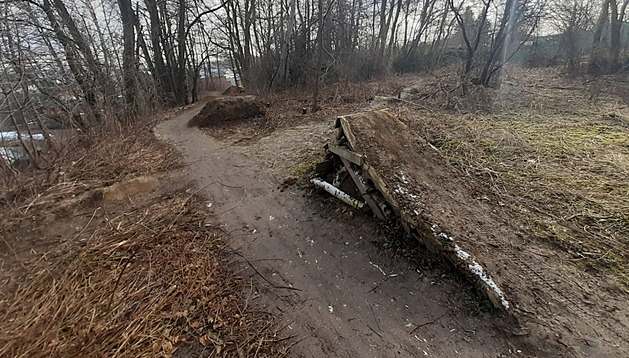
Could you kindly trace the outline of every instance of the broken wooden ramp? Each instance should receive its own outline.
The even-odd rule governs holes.
[[[477,205],[473,190],[466,187],[465,179],[445,165],[433,147],[416,135],[403,123],[385,109],[339,117],[336,122],[338,132],[334,143],[328,145],[327,149],[341,164],[334,184],[347,187],[347,182],[353,183],[352,194],[366,203],[376,217],[383,220],[393,215],[399,218],[406,231],[415,237],[433,252],[440,253],[483,290],[495,307],[507,312],[511,308],[507,298],[485,264],[490,261],[485,252],[479,252],[474,242],[479,239],[477,229],[470,220],[475,211],[465,207]],[[490,215],[490,208],[481,207],[482,215]]]

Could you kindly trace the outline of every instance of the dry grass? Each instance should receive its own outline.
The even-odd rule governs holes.
[[[85,227],[60,239],[60,243],[44,253],[15,258],[12,277],[4,281],[0,296],[0,357],[169,357],[183,344],[188,344],[197,355],[207,357],[252,357],[281,356],[279,345],[272,338],[273,317],[253,310],[250,304],[253,288],[231,271],[231,255],[227,250],[220,232],[211,227],[196,195],[181,191],[117,206],[107,212],[98,199],[90,194],[105,186],[136,176],[159,173],[178,166],[177,157],[170,148],[154,138],[148,125],[144,124],[73,141],[71,150],[51,161],[49,168],[36,170],[5,179],[10,185],[3,188],[2,223],[0,235],[10,241],[28,225],[32,241],[46,240],[47,224],[67,220],[70,224],[75,210],[90,211]],[[1,254],[6,257],[12,255],[10,242],[5,241]],[[71,207],[64,211],[57,210],[69,202]]]
[[[23,172],[3,172],[1,178],[4,184],[0,190],[0,208],[5,214],[0,219],[0,224],[6,229],[22,225],[23,220],[39,213],[45,213],[55,208],[48,208],[68,199],[77,198],[93,189],[107,186],[119,181],[139,176],[164,172],[179,167],[178,155],[166,144],[156,140],[150,129],[155,122],[138,122],[133,125],[111,129],[101,129],[92,133],[76,135],[59,144],[53,151],[41,159],[36,168]]]
[[[203,224],[205,217],[201,215],[194,197],[185,193],[179,193],[113,217],[105,216],[95,230],[83,233],[61,247],[47,254],[53,259],[42,260],[32,266],[28,277],[13,296],[0,301],[3,331],[0,356],[25,357],[61,356],[66,357],[141,357],[170,356],[183,340],[197,340],[206,346],[206,355],[229,356],[240,354],[247,356],[264,356],[269,353],[267,332],[273,320],[261,314],[253,314],[246,299],[241,298],[244,283],[230,272],[222,241],[215,231],[206,230]]]
[[[312,89],[294,88],[267,95],[265,99],[270,105],[267,115],[265,125],[272,130],[315,120],[329,120],[340,115],[350,114],[363,109],[377,96],[397,96],[402,89],[408,86],[409,79],[416,77],[390,75],[365,82],[353,83],[344,81],[337,83],[322,86],[319,98],[321,109],[315,113],[311,113],[312,99]],[[305,107],[307,114],[301,114]]]
[[[462,112],[426,111],[419,116],[415,110],[407,112],[411,126],[440,150],[447,159],[459,166],[468,174],[485,180],[499,199],[499,205],[509,205],[518,216],[523,217],[537,235],[548,240],[571,253],[573,262],[586,268],[601,270],[615,275],[619,288],[629,291],[629,183],[626,179],[629,172],[629,110],[623,103],[624,99],[602,92],[593,97],[591,87],[583,86],[582,80],[568,80],[549,70],[517,73],[503,83],[491,104],[491,109]]]

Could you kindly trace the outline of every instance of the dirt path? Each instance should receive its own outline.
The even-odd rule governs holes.
[[[218,218],[233,239],[232,245],[242,256],[242,274],[255,282],[260,292],[251,292],[251,298],[262,308],[280,317],[281,337],[293,337],[292,356],[299,357],[411,357],[417,356],[456,357],[544,356],[543,347],[527,345],[516,337],[502,332],[503,320],[489,313],[470,314],[478,303],[469,297],[466,285],[442,270],[416,266],[399,257],[394,257],[374,243],[382,242],[381,228],[368,218],[330,210],[330,206],[306,198],[303,191],[295,187],[279,190],[281,180],[267,171],[271,156],[281,158],[282,150],[291,151],[291,145],[277,145],[278,141],[297,143],[303,133],[296,129],[274,132],[271,139],[257,142],[244,151],[237,145],[221,143],[195,128],[188,128],[186,124],[202,107],[197,105],[176,118],[162,123],[156,130],[157,135],[174,144],[183,154],[186,164],[182,174],[196,182],[208,199],[209,212]],[[254,146],[275,143],[276,153]]]

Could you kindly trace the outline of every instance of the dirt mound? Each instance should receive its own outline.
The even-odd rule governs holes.
[[[244,87],[236,86],[229,86],[221,95],[228,96],[241,94],[245,92],[245,88]]]
[[[558,350],[559,345],[570,348],[574,356],[627,356],[627,326],[626,295],[608,283],[610,278],[598,272],[586,272],[568,263],[577,261],[564,252],[555,249],[542,237],[538,237],[530,221],[531,210],[524,211],[522,196],[516,194],[517,206],[510,207],[511,196],[492,192],[483,176],[476,178],[469,171],[446,163],[453,155],[445,156],[444,147],[438,148],[427,142],[416,132],[386,110],[381,110],[340,117],[339,123],[342,127],[349,149],[367,159],[362,165],[363,173],[370,177],[402,220],[430,248],[437,251],[461,268],[468,271],[486,286],[489,298],[504,306],[505,311],[514,318],[513,333],[518,334],[525,332],[531,342],[547,342]],[[625,243],[600,236],[596,238],[606,240],[622,250]],[[592,138],[588,131],[579,135]],[[493,183],[497,172],[491,169]],[[583,265],[586,256],[578,262]],[[600,256],[608,256],[611,250]],[[615,138],[624,138],[618,133]],[[591,303],[600,302],[600,306]]]
[[[231,97],[216,97],[211,99],[205,106],[198,115],[192,118],[188,124],[190,127],[195,126],[205,128],[220,124],[226,124],[230,122],[237,122],[257,117],[266,114],[266,105],[255,96],[241,96]]]
[[[129,180],[116,183],[103,189],[102,195],[104,201],[118,201],[126,199],[129,196],[133,196],[142,193],[147,193],[153,191],[158,186],[159,182],[156,177],[142,176]]]

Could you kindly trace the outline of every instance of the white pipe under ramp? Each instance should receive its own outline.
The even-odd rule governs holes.
[[[346,204],[358,209],[362,208],[366,204],[350,196],[344,192],[335,187],[331,184],[327,182],[317,178],[311,179],[311,183],[321,188]]]

